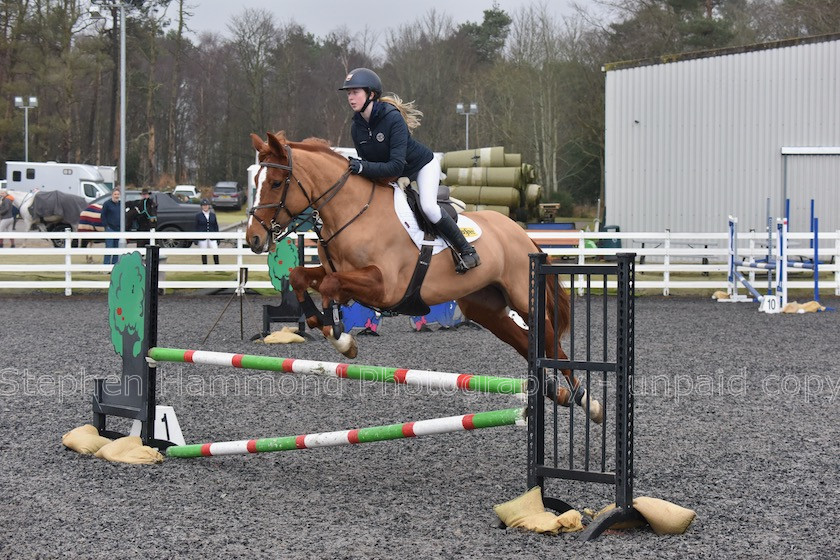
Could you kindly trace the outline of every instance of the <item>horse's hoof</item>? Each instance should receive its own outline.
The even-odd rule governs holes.
[[[351,359],[356,357],[358,353],[357,345],[355,339],[346,332],[341,334],[337,340],[331,336],[328,337],[330,341],[337,350],[346,357]],[[331,335],[331,328],[330,333]]]
[[[588,413],[589,417],[594,423],[599,424],[603,424],[603,408],[601,404],[596,400],[591,400],[589,403]],[[586,406],[584,402],[584,407],[586,410]]]

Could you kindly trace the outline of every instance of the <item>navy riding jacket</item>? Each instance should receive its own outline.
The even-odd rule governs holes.
[[[434,158],[433,153],[429,148],[413,139],[402,115],[396,107],[386,102],[374,101],[369,123],[359,112],[354,115],[351,127],[351,136],[359,156],[364,161],[361,175],[371,178],[396,178],[405,176],[415,181],[420,170]]]
[[[219,232],[219,227],[215,213],[211,211],[209,214],[209,220],[205,217],[203,212],[198,212],[195,216],[195,230],[201,232]]]

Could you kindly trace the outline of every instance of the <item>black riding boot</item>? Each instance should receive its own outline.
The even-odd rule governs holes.
[[[456,222],[446,213],[442,212],[441,220],[436,223],[435,227],[455,251],[458,255],[456,266],[456,273],[461,274],[466,273],[469,269],[477,267],[480,263],[480,259],[474,247],[468,243],[458,227]]]
[[[219,256],[217,255],[213,255],[214,263],[215,265],[219,265]]]
[[[203,265],[207,265],[207,257],[206,255],[202,255],[201,257],[202,263]]]

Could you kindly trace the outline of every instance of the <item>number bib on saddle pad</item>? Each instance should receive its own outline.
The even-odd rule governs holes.
[[[416,218],[408,204],[405,193],[398,185],[392,185],[394,188],[394,209],[400,221],[416,246],[420,249],[426,242],[424,242],[424,234],[417,222]],[[457,223],[468,242],[472,243],[481,236],[481,228],[471,219],[459,213]],[[445,242],[438,236],[432,245],[434,255],[448,248]]]

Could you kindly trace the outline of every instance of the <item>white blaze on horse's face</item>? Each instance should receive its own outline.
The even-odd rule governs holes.
[[[256,182],[257,186],[255,196],[256,197],[253,206],[258,207],[261,203],[261,197],[262,187],[266,179],[267,168],[262,166],[257,176],[257,180]],[[251,228],[253,224],[255,219],[252,213],[248,218],[247,227]]]

